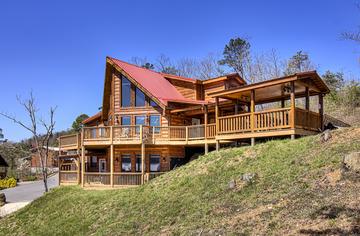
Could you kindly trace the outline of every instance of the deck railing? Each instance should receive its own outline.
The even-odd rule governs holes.
[[[292,128],[301,128],[315,131],[320,129],[321,123],[321,118],[320,114],[295,107],[294,115],[291,108],[281,108],[251,113],[245,113],[234,115],[218,117],[218,127],[214,124],[187,126],[137,126],[133,125],[125,126],[88,127],[84,128],[83,140],[85,145],[98,144],[102,144],[106,145],[111,143],[118,144],[124,143],[129,144],[135,144],[143,142],[152,144],[159,143],[163,143],[188,144],[192,143],[197,144],[203,140],[214,140],[216,136],[229,135],[240,133],[262,132],[287,129]],[[80,135],[76,135],[60,136],[60,147],[66,149],[73,147],[80,147]]]
[[[78,181],[78,172],[76,171],[67,171],[61,170],[59,173],[60,182],[65,183],[77,183]]]
[[[295,125],[296,127],[305,129],[317,131],[318,130],[321,128],[321,118],[320,114],[312,111],[305,110],[300,108],[296,108],[295,111]]]
[[[142,174],[140,173],[123,172],[121,173],[114,173],[114,177],[113,175],[114,180],[114,182],[113,180],[114,185],[141,185],[142,181]]]
[[[291,109],[289,108],[283,108],[279,109],[274,109],[265,111],[257,112],[254,113],[254,129],[258,131],[265,130],[282,129],[286,128],[290,128],[290,113]]]
[[[77,149],[80,145],[80,136],[77,132],[77,134],[66,135],[62,136],[59,137],[59,146],[63,148],[63,149],[70,148]]]
[[[84,174],[84,182],[85,184],[104,185],[110,185],[110,173],[86,172]]]

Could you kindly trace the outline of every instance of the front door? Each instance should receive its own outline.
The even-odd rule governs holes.
[[[99,159],[99,172],[106,172],[106,160],[104,159]]]

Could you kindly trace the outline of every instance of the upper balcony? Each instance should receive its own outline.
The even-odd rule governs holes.
[[[63,136],[59,138],[60,148],[63,150],[77,149],[81,148],[81,144],[88,146],[139,144],[144,143],[149,144],[172,145],[196,145],[208,143],[214,143],[218,140],[233,140],[257,137],[268,137],[285,135],[306,134],[317,132],[321,129],[321,114],[300,108],[279,108],[264,111],[243,113],[229,116],[219,116],[215,124],[206,124],[190,126],[115,126],[93,127],[84,127],[82,135],[78,134]]]

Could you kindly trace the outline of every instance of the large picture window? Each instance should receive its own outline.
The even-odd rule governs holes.
[[[145,106],[145,95],[140,89],[136,88],[135,105],[137,107],[141,107]]]
[[[126,77],[122,76],[121,91],[121,106],[124,107],[130,107],[131,105],[131,83]]]
[[[159,172],[160,170],[160,155],[154,154],[150,154],[150,172]]]
[[[121,160],[121,166],[122,172],[131,172],[131,159],[130,155],[126,154],[127,155],[122,155]]]

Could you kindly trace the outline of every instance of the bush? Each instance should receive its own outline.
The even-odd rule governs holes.
[[[11,177],[11,178],[0,179],[0,189],[9,188],[15,187],[17,184],[17,183],[16,179]]]

